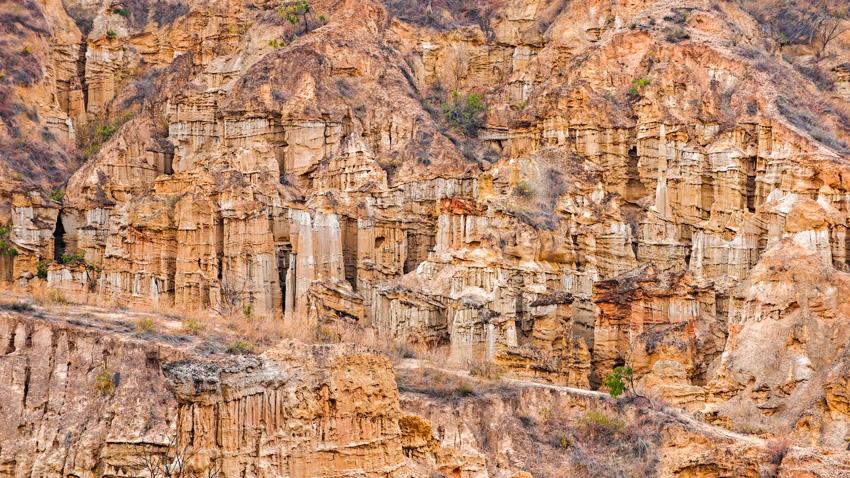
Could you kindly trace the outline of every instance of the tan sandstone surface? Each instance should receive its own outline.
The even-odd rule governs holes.
[[[134,314],[116,314],[100,309],[22,307],[17,302],[0,310],[0,389],[3,442],[0,454],[2,476],[58,476],[91,477],[148,476],[145,461],[161,455],[186,459],[187,467],[202,476],[309,477],[465,477],[582,476],[765,476],[850,476],[850,454],[792,446],[777,453],[771,441],[736,434],[698,421],[668,407],[615,401],[601,393],[515,380],[499,382],[480,381],[458,371],[442,371],[415,360],[400,362],[398,382],[388,359],[358,346],[341,344],[315,345],[286,341],[257,354],[223,349],[223,337],[199,337],[168,330],[168,318],[159,332],[140,332],[127,324]]]
[[[385,345],[440,358],[446,370],[495,371],[501,378],[596,390],[616,366],[629,366],[646,395],[739,433],[790,438],[797,445],[843,451],[850,436],[850,374],[847,370],[850,258],[850,22],[846,2],[771,0],[313,0],[309,16],[286,19],[292,0],[0,0],[0,286],[59,305],[69,302],[180,316],[206,326],[220,319],[240,325],[247,347],[271,340],[254,320],[276,320],[316,335],[376,337]],[[216,348],[208,361],[238,382],[191,392],[178,379],[150,366],[158,391],[148,394],[117,387],[138,403],[122,419],[137,423],[157,399],[171,403],[167,426],[185,428],[188,413],[204,435],[179,435],[206,449],[221,419],[242,420],[270,401],[314,424],[283,437],[278,418],[250,415],[267,430],[213,447],[227,456],[226,476],[248,476],[286,469],[308,476],[334,476],[317,463],[332,458],[334,469],[390,474],[410,469],[411,453],[431,472],[449,473],[450,461],[486,456],[461,474],[504,473],[531,472],[532,458],[520,459],[478,435],[471,451],[445,452],[423,436],[413,452],[398,435],[403,427],[389,364],[352,359],[350,375],[328,362],[359,354],[327,349],[327,358],[295,346],[288,356],[234,357]],[[71,470],[107,466],[87,444],[115,434],[98,407],[109,407],[105,398],[81,409],[47,391],[82,378],[67,370],[53,375],[51,365],[16,365],[10,395],[30,397],[3,411],[21,423],[11,456],[56,448],[61,427],[50,414],[76,410],[90,431],[71,438],[75,455],[38,455],[20,469]],[[336,391],[363,380],[375,389],[375,409],[342,408],[332,421],[368,421],[342,426],[332,448],[316,445],[330,398],[319,391],[306,411],[262,388],[280,379],[280,367],[300,368],[294,383],[326,383]],[[650,447],[658,453],[656,473],[686,476],[737,476],[762,472],[748,452],[691,464],[664,454],[671,440],[709,454],[713,441],[662,428]],[[62,344],[61,327],[36,334],[8,332],[11,353],[37,338],[39,353],[86,354],[88,376],[104,363],[111,332],[88,326],[84,353]],[[115,441],[119,455],[163,430],[133,428]],[[149,346],[136,344],[119,352],[126,363],[138,363]],[[165,344],[168,364],[190,355],[185,344]],[[237,401],[244,410],[216,416],[220,401]],[[249,447],[268,457],[261,467],[242,458]],[[513,405],[498,413],[522,413]]]

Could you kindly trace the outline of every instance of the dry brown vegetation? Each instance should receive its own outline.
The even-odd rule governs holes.
[[[400,391],[423,394],[437,399],[454,400],[483,395],[489,393],[503,392],[507,390],[505,384],[499,382],[497,378],[489,379],[471,376],[466,376],[461,373],[426,366],[421,368],[411,369],[397,369],[397,380]]]
[[[427,397],[439,403],[445,401],[454,406],[479,411],[484,420],[480,423],[467,422],[483,450],[495,452],[500,447],[491,441],[494,437],[511,442],[511,461],[519,464],[533,476],[542,478],[579,477],[639,477],[656,476],[662,439],[661,432],[671,418],[665,413],[644,407],[638,402],[596,400],[576,401],[557,391],[536,391],[533,401],[524,400],[523,389],[503,382],[480,380],[453,372],[426,368],[397,370],[400,392]],[[516,410],[504,410],[504,404],[511,404]]]
[[[844,24],[850,14],[847,2],[832,0],[816,0],[809,2],[801,2],[785,0],[739,0],[741,7],[755,18],[768,37],[781,46],[792,45],[806,45],[813,48],[817,57],[822,57],[830,44],[848,29]]]

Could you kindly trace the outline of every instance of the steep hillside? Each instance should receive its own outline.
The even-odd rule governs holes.
[[[0,0],[0,186],[0,279],[15,289],[59,301],[156,311],[204,322],[217,317],[251,328],[254,320],[274,319],[290,328],[333,332],[340,327],[444,359],[444,366],[464,370],[496,369],[505,377],[596,390],[616,366],[631,366],[639,389],[737,432],[789,436],[798,443],[843,451],[850,433],[850,383],[847,372],[850,263],[850,20],[846,2],[610,0],[316,0],[305,2],[269,0]]]
[[[629,476],[713,476],[850,477],[850,454],[743,436],[701,423],[670,408],[613,400],[601,393],[515,381],[492,382],[405,361],[396,377],[388,359],[353,345],[308,345],[288,342],[259,354],[225,348],[227,337],[189,335],[173,329],[173,320],[156,321],[157,331],[138,332],[130,321],[151,318],[151,314],[114,314],[91,308],[68,307],[61,314],[36,306],[2,303],[0,311],[0,398],[4,399],[0,412],[0,472],[4,476],[151,477],[358,477],[379,478],[492,477]]]

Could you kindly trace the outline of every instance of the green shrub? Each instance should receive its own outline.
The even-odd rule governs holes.
[[[650,84],[650,80],[644,78],[640,78],[633,81],[631,86],[628,91],[628,95],[634,99],[640,96],[640,91]]]
[[[287,45],[286,44],[285,40],[284,40],[273,39],[268,42],[269,46],[276,49],[285,47]]]
[[[48,269],[50,261],[43,259],[39,259],[36,265],[36,274],[39,279],[46,280],[48,276]]]
[[[116,37],[117,39],[117,32],[112,29],[108,29],[110,30],[107,30],[106,35],[109,40],[114,40]]]
[[[563,431],[558,431],[555,436],[557,446],[561,448],[565,449],[569,448],[572,444],[572,439]]]
[[[474,136],[483,124],[486,112],[488,108],[480,94],[470,94],[464,97],[457,91],[453,91],[451,102],[442,106],[443,114],[448,124],[468,136]]]
[[[55,202],[60,202],[63,200],[65,191],[61,188],[57,188],[50,191],[48,195],[49,199]]]
[[[83,156],[87,159],[95,155],[108,140],[119,130],[121,125],[133,116],[129,113],[123,115],[112,119],[99,118],[89,122],[78,131],[77,139],[78,141],[77,146],[82,152]]]
[[[245,318],[251,318],[253,315],[253,308],[252,304],[248,304],[243,306],[243,314]]]
[[[130,13],[128,9],[126,8],[120,7],[122,8],[117,8],[112,11],[112,13],[125,17],[128,17]]]
[[[73,253],[64,253],[60,258],[61,263],[72,267],[76,267],[86,265],[85,254],[83,251],[78,251]]]
[[[18,251],[12,244],[9,238],[11,230],[7,227],[0,226],[0,256],[10,257],[14,257],[18,255]]]
[[[611,438],[623,432],[626,426],[625,421],[618,417],[614,417],[597,411],[588,411],[579,422],[578,427],[580,432],[585,435],[596,438]]]
[[[310,3],[306,0],[298,0],[287,5],[280,9],[279,14],[291,24],[294,25],[302,24],[302,33],[310,32],[310,25],[308,18],[311,14],[311,8]]]

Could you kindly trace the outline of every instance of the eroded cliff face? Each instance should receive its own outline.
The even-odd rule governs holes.
[[[511,478],[569,476],[753,476],[848,476],[850,457],[820,449],[795,447],[776,449],[769,441],[739,435],[698,422],[671,409],[616,401],[601,393],[519,382],[487,383],[458,372],[423,368],[416,362],[402,364],[401,396],[390,361],[355,345],[306,345],[294,342],[281,343],[259,354],[223,350],[217,339],[161,332],[139,332],[127,325],[128,315],[65,308],[70,320],[40,308],[7,307],[0,312],[0,396],[3,400],[0,447],[0,471],[4,476],[147,477],[158,462],[181,467],[185,476],[252,477],[412,477]],[[436,385],[435,380],[454,380],[464,386],[463,393]],[[153,469],[160,477],[166,468]]]
[[[377,330],[384,337],[442,351],[453,366],[495,363],[506,375],[592,389],[617,365],[631,365],[640,384],[671,402],[730,426],[784,434],[838,448],[850,431],[843,363],[848,256],[847,219],[850,176],[845,34],[817,53],[816,66],[831,72],[829,89],[784,57],[781,45],[766,35],[750,5],[711,2],[514,0],[504,2],[310,1],[312,14],[290,25],[272,1],[119,3],[68,1],[31,4],[45,26],[32,34],[45,77],[10,87],[19,97],[36,99],[66,124],[66,144],[76,143],[85,162],[70,178],[63,197],[8,181],[10,235],[19,255],[0,260],[0,272],[22,289],[45,283],[70,299],[145,308],[278,317],[319,323],[352,323]],[[485,104],[486,115],[475,117],[475,104]],[[467,110],[459,123],[451,107]]]
[[[216,353],[214,344],[194,343],[193,339],[134,335],[132,327],[109,326],[88,314],[70,323],[53,316],[39,318],[0,312],[0,344],[0,388],[3,438],[0,444],[0,466],[3,476],[150,476],[146,464],[161,456],[188,460],[203,477],[211,470],[224,476],[291,477],[352,476],[386,477],[407,476],[399,425],[400,413],[394,375],[388,359],[348,346],[307,346],[291,342],[260,356]]]

